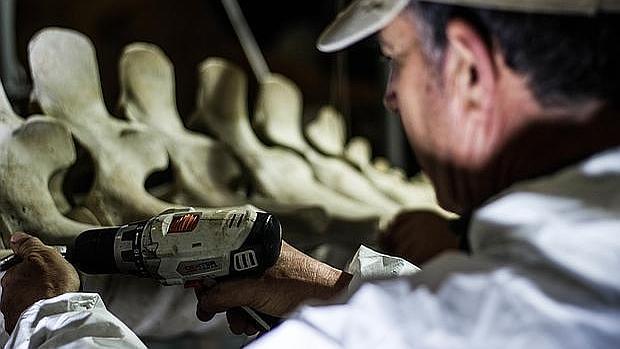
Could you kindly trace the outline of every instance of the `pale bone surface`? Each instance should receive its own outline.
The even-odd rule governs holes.
[[[346,141],[346,129],[344,120],[341,114],[334,108],[330,106],[324,106],[318,111],[316,118],[309,122],[304,129],[305,134],[310,144],[323,153],[333,156],[341,156],[344,152],[344,148]]]
[[[93,186],[84,203],[104,225],[119,225],[153,216],[173,205],[160,200],[149,194],[144,187],[144,182],[149,174],[166,168],[168,161],[166,150],[161,140],[142,124],[135,122],[128,122],[112,117],[108,112],[103,101],[94,48],[88,38],[74,31],[63,29],[49,29],[39,32],[29,43],[29,55],[34,87],[33,95],[45,113],[63,122],[71,131],[78,141],[91,155],[95,164],[95,178]]]
[[[13,112],[0,83],[0,228],[2,235],[3,248],[7,246],[11,234],[17,231],[24,231],[36,235],[48,244],[68,245],[81,231],[93,227],[64,217],[57,205],[64,207],[67,214],[70,209],[69,204],[61,201],[64,197],[61,192],[52,194],[50,190],[60,190],[62,175],[74,162],[76,157],[74,145],[69,131],[57,121],[49,117],[37,116],[24,120]],[[57,184],[50,186],[50,182]]]
[[[353,163],[381,190],[387,195],[399,202],[409,209],[430,210],[440,214],[446,217],[453,217],[454,215],[440,208],[437,203],[435,193],[432,185],[428,179],[422,174],[415,177],[410,181],[403,180],[404,176],[398,171],[393,171],[387,167],[383,172],[371,163],[371,148],[369,142],[363,138],[357,137],[350,140],[345,149],[344,156]]]
[[[150,126],[159,138],[163,139],[169,153],[175,180],[172,192],[166,196],[167,200],[180,204],[196,206],[234,206],[248,203],[248,199],[237,188],[238,183],[243,182],[240,164],[224,144],[204,135],[189,131],[182,122],[177,110],[175,98],[175,82],[173,65],[161,49],[154,45],[145,43],[133,43],[125,48],[119,63],[121,88],[121,96],[120,105],[129,119],[142,122]],[[278,204],[271,200],[255,198],[250,203],[276,214],[284,227],[287,239],[303,245],[317,242],[308,235],[323,232],[327,224],[326,212],[318,207],[299,207]]]
[[[301,156],[287,149],[265,146],[257,137],[250,125],[247,108],[247,82],[245,74],[238,68],[224,60],[212,58],[207,60],[200,66],[199,91],[197,99],[197,110],[189,121],[190,127],[205,132],[211,132],[230,147],[242,161],[254,180],[258,192],[281,203],[307,205],[317,205],[323,207],[332,216],[344,219],[365,219],[376,217],[381,214],[371,207],[366,206],[336,192],[316,181],[312,170]]]
[[[323,184],[340,193],[373,207],[384,215],[389,216],[398,212],[401,206],[389,199],[382,193],[358,170],[341,158],[326,156],[318,152],[307,143],[302,133],[302,96],[297,86],[287,78],[275,74],[267,77],[261,84],[254,119],[257,131],[265,138],[277,145],[290,148],[303,155],[312,167],[316,178]]]
[[[325,107],[319,111],[316,118],[306,126],[305,132],[310,142],[320,150],[331,155],[344,157],[350,162],[356,165],[369,180],[381,191],[393,200],[399,203],[408,209],[432,210],[446,217],[454,217],[454,215],[440,208],[437,203],[433,186],[424,175],[419,175],[408,181],[403,170],[396,168],[392,168],[387,160],[378,158],[371,162],[372,153],[370,144],[367,139],[359,137],[354,138],[345,146],[344,129],[344,119],[341,114],[331,107]]]
[[[103,101],[94,49],[89,39],[74,31],[62,29],[47,29],[36,35],[29,44],[29,50],[35,97],[44,111],[67,125],[77,139],[90,153],[95,163],[95,182],[85,203],[104,225],[118,225],[151,217],[174,205],[157,199],[149,194],[144,187],[145,178],[152,172],[167,167],[166,149],[157,136],[145,126],[135,122],[127,122],[113,118],[106,109]],[[100,292],[110,310],[141,336],[168,337],[178,336],[189,331],[204,333],[218,324],[199,322],[195,316],[195,297],[192,291],[177,287],[163,287],[150,280],[122,277],[112,277],[104,279],[86,279],[84,289]]]
[[[163,52],[156,46],[144,43],[134,43],[125,48],[121,57],[119,66],[121,87],[121,96],[120,105],[129,119],[145,123],[156,131],[155,136],[163,140],[170,155],[170,159],[176,183],[170,196],[170,201],[185,204],[208,206],[231,206],[244,204],[246,199],[234,188],[241,179],[241,169],[237,161],[222,144],[202,135],[187,130],[183,124],[177,110],[175,98],[174,75],[172,64]]]

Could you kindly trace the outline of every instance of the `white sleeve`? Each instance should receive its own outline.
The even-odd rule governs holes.
[[[250,345],[252,349],[270,348],[331,349],[339,349],[344,347],[341,342],[347,328],[347,324],[353,323],[351,317],[359,316],[370,323],[374,322],[372,313],[362,312],[357,314],[350,312],[355,308],[348,305],[334,305],[316,308],[312,307],[302,307],[289,319],[261,338]],[[353,296],[357,289],[366,281],[381,279],[389,279],[411,275],[416,273],[421,269],[401,258],[382,254],[362,245],[351,260],[346,269],[353,277],[344,296],[347,298]],[[355,334],[363,341],[368,333],[368,329]],[[378,343],[374,343],[378,347],[382,347]],[[357,344],[350,347],[355,349]]]
[[[99,295],[95,293],[68,293],[57,297],[37,302],[23,312],[13,332],[5,346],[4,349],[23,348],[146,348],[134,333],[117,318],[107,310]]]
[[[515,269],[486,261],[472,260],[464,256],[448,255],[426,265],[424,270],[413,276],[386,281],[364,283],[348,300],[321,306],[302,306],[286,321],[251,344],[248,348],[255,349],[291,348],[362,349],[387,348],[401,349],[524,348],[575,349],[588,348],[617,348],[620,341],[620,307],[600,305],[603,296],[585,293],[582,286],[569,279],[563,280],[557,277],[557,272],[536,266],[530,270]]]

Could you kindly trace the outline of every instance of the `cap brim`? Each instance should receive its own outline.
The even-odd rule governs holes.
[[[365,38],[374,34],[389,24],[408,4],[410,0],[395,0],[391,1],[373,0],[356,0],[352,4],[339,14],[335,21],[326,28],[319,38],[317,44],[317,48],[323,52],[331,52],[343,49]]]

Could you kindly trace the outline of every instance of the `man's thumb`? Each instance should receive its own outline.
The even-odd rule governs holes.
[[[22,232],[16,232],[11,235],[10,243],[11,247],[15,254],[23,257],[29,254],[29,251],[36,247],[43,246],[42,242],[37,238]]]

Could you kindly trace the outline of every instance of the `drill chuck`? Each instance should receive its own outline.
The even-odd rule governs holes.
[[[114,256],[114,239],[119,227],[109,227],[89,230],[82,233],[76,238],[73,249],[69,252],[68,258],[75,267],[81,271],[88,274],[113,274],[122,272],[118,268]]]

